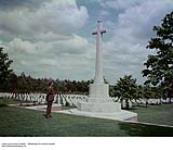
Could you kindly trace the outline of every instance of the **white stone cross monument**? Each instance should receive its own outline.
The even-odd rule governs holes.
[[[108,85],[104,83],[103,74],[103,57],[102,42],[102,38],[104,33],[106,33],[106,30],[102,29],[102,23],[103,22],[99,21],[97,23],[97,28],[96,32],[91,33],[94,35],[96,35],[96,58],[95,73],[94,84],[91,84],[90,87],[89,96],[95,99],[92,100],[97,101],[105,101],[108,97],[109,99],[109,93],[108,95],[109,89]]]
[[[102,27],[102,22],[98,20],[97,25],[97,31],[92,34],[96,36],[96,63],[95,72],[94,83],[90,84],[89,91],[89,96],[86,102],[83,101],[79,101],[77,105],[77,110],[76,108],[68,110],[62,111],[65,113],[76,115],[86,116],[100,118],[111,119],[115,120],[128,121],[128,120],[133,121],[137,121],[137,114],[129,111],[121,110],[121,104],[118,102],[113,102],[111,97],[110,99],[109,94],[109,85],[104,83],[103,74],[103,67],[102,40],[103,34],[107,32]]]
[[[101,22],[102,21],[98,21],[97,24],[97,28],[96,32],[93,32],[92,35],[96,35],[96,66],[95,77],[94,82],[98,84],[102,84],[104,83],[103,76],[103,66],[102,62],[103,62],[102,54],[103,56],[102,51],[102,38],[104,33],[106,33],[106,30],[102,29]]]
[[[120,103],[117,103],[113,102],[109,96],[109,85],[104,83],[103,74],[103,64],[102,45],[102,37],[105,32],[106,34],[106,30],[102,29],[102,23],[103,22],[99,21],[97,23],[97,28],[96,32],[93,33],[93,35],[96,35],[96,61],[95,74],[94,83],[90,85],[89,91],[89,95],[88,102],[80,102],[79,105],[78,109],[82,111],[89,112],[95,112],[108,113],[117,112],[121,110],[121,106]]]

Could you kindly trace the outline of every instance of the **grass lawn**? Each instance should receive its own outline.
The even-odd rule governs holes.
[[[0,136],[57,136],[173,136],[173,128],[153,126],[154,125],[145,125],[129,123],[124,123],[116,121],[92,118],[75,116],[63,114],[53,113],[53,118],[49,119],[44,118],[41,112],[19,108],[13,107],[0,107]]]
[[[151,123],[165,125],[169,125],[173,126],[173,104],[164,104],[160,105],[149,105],[148,108],[140,107],[138,107],[134,110],[132,111],[138,113],[138,121],[142,122],[146,122]]]

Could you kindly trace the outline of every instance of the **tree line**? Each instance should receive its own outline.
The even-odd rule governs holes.
[[[46,93],[47,91],[48,85],[50,81],[50,79],[44,78],[34,78],[30,76],[26,76],[23,72],[21,75],[16,75],[15,73],[11,73],[8,77],[8,80],[5,81],[5,84],[0,84],[0,91],[3,92],[22,93]],[[91,81],[78,81],[72,80],[74,81],[66,80],[61,80],[57,79],[55,80],[51,79],[52,82],[54,82],[54,86],[55,92],[60,93],[67,93],[84,94],[88,94],[88,87]]]

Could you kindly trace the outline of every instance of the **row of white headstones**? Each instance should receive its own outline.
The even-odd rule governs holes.
[[[44,93],[19,93],[15,94],[9,93],[0,93],[0,97],[7,98],[5,99],[17,100],[21,102],[31,102],[37,104],[45,104],[46,102],[46,94]],[[56,94],[54,98],[54,103],[60,104],[66,106],[64,105],[73,106],[77,106],[79,101],[80,102],[82,101],[87,103],[88,97],[87,95],[69,94]],[[148,99],[147,102],[149,104],[155,104],[166,103],[170,103],[170,99]],[[132,100],[131,103],[129,100],[129,105],[131,106],[137,104],[146,104],[146,100],[144,99],[140,99],[136,100]],[[111,101],[119,101],[118,98],[110,98]],[[173,102],[173,99],[171,99],[171,102]],[[123,101],[122,104],[126,102],[124,101]]]
[[[16,100],[22,102],[29,102],[37,104],[46,104],[46,94],[44,93],[19,93],[15,94],[11,93],[0,93],[0,97],[6,98],[7,99]],[[77,106],[77,102],[80,101],[87,101],[87,96],[85,95],[69,94],[55,94],[54,99],[54,103],[60,104],[65,106],[68,103],[69,106]]]

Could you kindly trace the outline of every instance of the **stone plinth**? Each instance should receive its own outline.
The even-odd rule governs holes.
[[[111,100],[109,96],[109,86],[108,84],[100,83],[93,83],[95,84],[90,84],[89,91],[89,96],[87,102],[79,102],[78,105],[78,110],[86,112],[91,112],[104,113],[108,113],[119,112],[121,109],[121,105],[120,103],[116,103],[112,101]]]
[[[106,101],[109,97],[109,86],[108,84],[100,83],[102,84],[97,84],[93,83],[95,84],[90,84],[89,91],[89,97],[90,97],[89,101],[94,102],[92,101],[98,102],[102,102]]]

